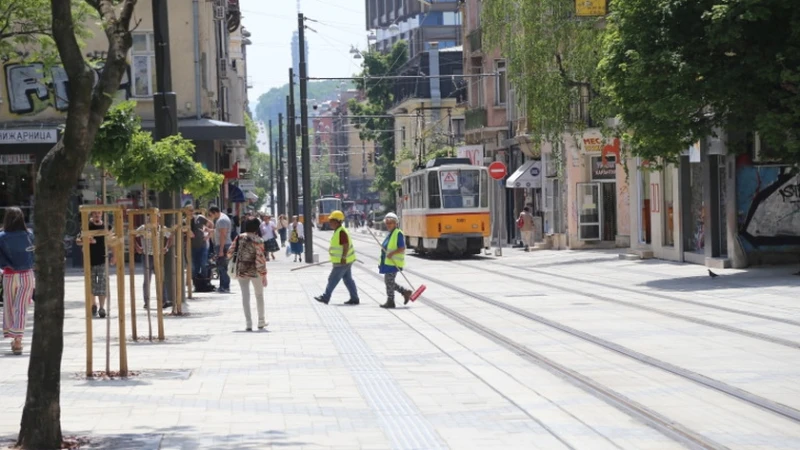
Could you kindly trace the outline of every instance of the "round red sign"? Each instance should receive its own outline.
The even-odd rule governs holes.
[[[501,180],[506,177],[507,173],[507,168],[504,163],[499,161],[495,161],[488,166],[488,170],[489,174],[493,179],[497,180]]]

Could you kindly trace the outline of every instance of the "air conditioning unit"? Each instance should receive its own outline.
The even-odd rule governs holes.
[[[226,16],[225,6],[215,6],[214,9],[214,18],[217,20],[224,20]]]
[[[219,58],[218,61],[218,74],[219,78],[223,79],[227,79],[228,77],[228,62],[227,58]]]

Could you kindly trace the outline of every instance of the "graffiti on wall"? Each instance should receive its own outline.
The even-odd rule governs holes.
[[[800,175],[791,173],[788,167],[774,166],[756,166],[747,164],[737,167],[737,202],[739,233],[746,245],[753,249],[768,246],[800,246]]]
[[[63,67],[55,66],[46,71],[44,65],[40,63],[7,63],[4,67],[6,88],[9,112],[18,115],[36,115],[50,108],[63,112],[67,110],[69,103],[68,99],[69,85],[67,74]],[[130,68],[128,68],[121,82],[118,95],[122,98],[129,99],[131,93]],[[96,60],[94,64],[95,70],[95,84],[99,81],[100,72],[102,68],[102,63]]]

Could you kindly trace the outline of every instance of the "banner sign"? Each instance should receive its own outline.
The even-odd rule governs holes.
[[[607,15],[607,0],[576,0],[576,16],[581,17],[599,17]]]

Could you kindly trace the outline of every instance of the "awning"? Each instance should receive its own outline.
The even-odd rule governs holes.
[[[511,188],[534,189],[542,187],[541,160],[532,160],[527,162],[511,175],[506,181],[506,187]]]
[[[229,185],[229,191],[230,201],[233,203],[245,203],[245,196],[243,191],[237,186],[233,185]]]
[[[191,140],[200,141],[227,140],[243,140],[247,139],[247,134],[245,126],[232,123],[208,119],[178,119],[178,130],[184,138]],[[142,121],[142,128],[151,132],[155,130],[155,121],[150,120]]]
[[[245,194],[246,199],[250,200],[251,201],[257,201],[259,197],[254,193],[251,191],[247,191]]]

